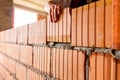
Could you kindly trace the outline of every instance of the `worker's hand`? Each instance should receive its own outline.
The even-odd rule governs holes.
[[[61,14],[61,7],[59,5],[55,5],[54,4],[50,5],[50,18],[51,22],[57,22],[58,21]]]

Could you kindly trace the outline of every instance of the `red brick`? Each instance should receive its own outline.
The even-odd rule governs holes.
[[[13,58],[18,60],[19,58],[20,50],[20,46],[16,44],[8,44],[7,51],[7,55],[8,55]]]
[[[28,25],[24,25],[24,26],[18,28],[18,38],[17,39],[18,43],[27,44],[28,38],[27,40],[28,36]]]
[[[77,45],[76,40],[77,42],[77,35],[76,30],[77,32],[77,25],[76,27],[77,23],[76,25],[77,18],[76,14],[77,16],[77,9],[72,9],[72,32],[71,36],[72,40],[71,38],[72,42],[71,43],[72,46],[76,46]]]
[[[15,43],[17,42],[17,28],[14,29],[10,29],[9,31],[10,35],[9,37],[10,41],[8,42]]]
[[[22,65],[17,63],[16,66],[16,77],[20,80],[26,80],[27,75],[26,74],[26,67],[25,67]]]
[[[31,65],[32,65],[32,46],[20,46],[20,61],[26,64]]]
[[[14,61],[10,59],[8,59],[8,64],[6,66],[9,71],[14,74],[15,74],[15,71],[16,65],[15,61]]]
[[[29,36],[28,40],[29,44],[46,44],[46,32],[47,34],[46,29],[46,19],[42,20],[41,20],[35,23],[30,24],[29,27]]]
[[[95,29],[95,10],[96,12],[95,5],[97,3],[94,2],[90,4],[89,5],[90,9],[89,7],[89,46],[95,46],[95,33],[96,35],[95,31],[96,27]],[[78,35],[79,35],[79,34],[78,33]]]
[[[40,65],[39,58],[39,51],[38,47],[35,47],[34,45],[33,52],[34,56],[33,60],[34,58],[33,65],[34,67],[38,69],[39,69],[39,63]]]
[[[113,33],[112,32],[112,27],[113,29],[112,24],[113,26],[112,20],[113,16],[112,18],[112,10],[113,12],[112,7],[113,7],[112,3],[109,3],[113,1],[111,0],[106,0],[105,11],[105,23],[106,21],[105,26],[105,31],[106,29],[105,34],[105,47],[107,47],[111,48],[112,46],[112,34],[115,34]]]
[[[27,80],[33,80],[33,77],[32,70],[28,69],[27,70]]]
[[[5,80],[14,80],[12,75],[10,75],[10,72],[9,74],[7,71]]]

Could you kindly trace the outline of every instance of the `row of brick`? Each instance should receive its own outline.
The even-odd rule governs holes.
[[[0,80],[16,80],[12,78],[14,77],[10,75],[9,72],[6,71],[5,68],[4,69],[1,65],[0,68]]]
[[[52,56],[52,72],[54,77],[58,80],[85,80],[85,54],[81,51],[73,50],[63,49],[53,48],[52,51],[53,51]]]
[[[38,21],[38,22],[27,25],[22,26],[18,28],[12,29],[11,29],[4,31],[0,32],[0,41],[3,42],[17,43],[22,44],[29,44],[27,43],[32,44],[45,44],[46,42],[46,19],[45,19]]]
[[[32,55],[33,57],[32,52],[32,46],[24,46],[20,45],[22,46],[15,44],[11,44],[1,43],[0,46],[0,52],[13,58],[14,59],[19,60],[24,63],[28,65],[32,65]]]
[[[113,28],[112,27],[113,24],[112,17],[113,14],[112,13],[113,7],[112,9],[113,4],[112,0],[100,0],[98,1],[97,1],[93,3],[77,8],[72,10],[72,42],[72,46],[84,46],[101,47],[105,47],[112,48],[113,46],[112,47],[113,42],[112,41],[113,39],[112,34],[113,36],[112,32]]]
[[[92,53],[91,57],[90,55],[90,60],[89,75],[89,80],[120,80],[120,75],[119,77],[120,71],[120,60],[117,60],[113,58],[110,54],[96,53]]]
[[[45,77],[37,73],[37,71],[32,71],[34,70],[29,69],[25,66],[21,64],[18,63],[20,62],[15,62],[16,61],[12,60],[5,56],[2,56],[0,53],[0,58],[4,58],[2,62],[0,59],[0,63],[2,64],[2,66],[0,65],[0,80],[44,80],[45,78]],[[13,64],[12,65],[13,62],[15,63]]]
[[[62,11],[62,15],[60,17],[59,21],[55,23],[50,22],[50,19],[48,15],[47,19],[47,41],[54,42],[71,42],[71,38],[70,40],[71,36],[70,38],[71,32],[71,21],[70,8],[67,8]]]
[[[102,47],[115,48],[116,50],[116,46],[119,46],[119,37],[118,33],[115,27],[114,29],[113,27],[113,23],[114,24],[112,16],[113,16],[112,11],[114,10],[113,5],[112,5],[114,1],[110,0],[101,0],[94,2],[80,7],[78,8],[72,9],[72,10],[70,15],[70,8],[68,8],[64,9],[59,21],[55,23],[51,23],[48,15],[47,20],[45,19],[42,20],[32,24],[26,25],[16,29],[12,29],[5,31],[0,32],[0,41],[5,42],[19,43],[26,44],[45,44],[48,42],[66,42],[71,43],[71,46],[82,46]],[[116,27],[118,26],[116,23]],[[113,32],[114,30],[114,34]],[[118,47],[117,49],[119,49]],[[115,31],[116,30],[116,33]],[[117,35],[114,35],[115,34]]]
[[[0,45],[0,64],[4,65],[12,74],[16,74],[16,78],[17,78],[20,80],[42,80],[45,78],[45,74],[46,76],[49,76],[51,74],[52,77],[58,80],[85,80],[85,76],[88,76],[88,75],[85,75],[86,70],[86,57],[84,52],[82,51],[67,49],[56,48],[52,48],[36,46],[30,46],[22,45],[1,43]],[[119,76],[120,72],[120,61],[113,58],[110,54],[98,53],[92,53],[90,56],[89,68],[89,80],[119,80],[120,78]],[[32,68],[25,67],[29,65],[36,69],[38,71],[32,72],[34,71],[30,69]],[[41,73],[41,74],[37,74],[37,72]],[[3,50],[7,50],[8,51],[5,51]],[[5,46],[3,47],[3,44]],[[1,75],[4,76],[4,75],[5,74]],[[44,75],[40,75],[43,74],[44,74]],[[1,69],[0,71],[1,73]],[[7,73],[6,74],[7,76]]]

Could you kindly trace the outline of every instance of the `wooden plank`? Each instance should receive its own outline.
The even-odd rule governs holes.
[[[82,32],[83,36],[82,35],[83,41],[82,39],[83,42],[82,43],[83,45],[81,46],[88,46],[88,32],[89,34],[88,27],[88,16],[89,18],[88,13],[88,5],[84,5],[86,6],[83,6],[83,34]]]
[[[90,62],[89,75],[89,80],[96,80],[96,53],[92,53],[92,55],[90,57]]]
[[[105,31],[104,33],[105,23],[104,25],[105,20],[105,16],[104,12],[105,14],[104,10],[105,10],[104,4],[104,0],[99,0],[101,1],[97,1],[96,4],[96,47],[104,47],[105,43],[104,44],[105,40],[104,38],[105,36]]]
[[[78,67],[78,80],[85,80],[85,53],[84,53],[80,51],[78,51],[78,65],[77,63]]]
[[[112,10],[113,12],[112,7],[112,0],[104,0],[106,1],[105,10],[105,47],[107,47],[111,48],[112,46],[112,24],[113,26],[112,17]]]
[[[104,54],[102,53],[97,53],[97,57],[96,66],[96,80],[104,80]]]
[[[71,42],[70,35],[71,37],[71,24],[72,26],[71,21],[70,8],[67,8],[66,13],[67,16],[68,14],[67,19],[67,23],[66,21],[67,25],[66,28],[67,26],[67,34],[66,32],[67,37],[65,38],[67,38],[67,42]]]
[[[67,36],[67,32],[66,34],[67,30],[67,15],[68,17],[67,13],[67,9],[64,9],[63,12],[63,42],[64,42],[68,41],[66,40]]]
[[[68,80],[68,75],[66,74],[68,74],[67,70],[68,66],[68,60],[67,62],[68,58],[68,50],[64,49],[64,80]]]
[[[72,71],[73,67],[72,65],[73,63],[73,55],[72,50],[69,50],[68,57],[68,80],[73,80],[73,75],[72,77],[73,69]]]
[[[120,3],[119,5],[120,1],[120,0],[114,0],[113,3],[113,7],[112,5],[113,9],[113,13],[112,11],[113,15],[112,13],[113,17],[113,25],[112,29],[113,27],[113,33],[112,31],[113,34],[113,38],[112,36],[113,42],[113,48],[116,49],[120,49],[120,26],[119,28],[120,24]]]
[[[64,72],[63,74],[64,68],[63,69],[64,64],[63,66],[64,62],[64,57],[63,59],[64,56],[63,49],[60,49],[60,78],[58,79],[63,80],[64,80]]]
[[[77,15],[77,9],[75,8],[76,9],[72,9],[72,34],[71,39],[72,37],[71,41],[72,39],[71,44],[72,46],[76,46],[77,45],[77,41],[76,43],[77,40],[77,36],[76,38],[77,34],[76,31],[77,33],[77,24],[76,23],[77,17],[76,13]]]
[[[78,8],[77,9],[77,46],[82,46],[82,27],[83,29],[82,25],[84,24],[82,24],[83,20],[82,21],[83,12],[82,14],[83,10],[82,9],[84,8],[80,7]]]
[[[78,52],[75,50],[73,50],[73,78],[74,80],[78,80],[78,72],[77,74],[78,70]]]
[[[95,29],[96,31],[95,22],[96,18],[95,20],[96,16],[95,11],[95,2],[90,4],[89,5],[89,25],[88,23],[89,27],[89,46],[95,46],[96,41],[95,40],[96,36],[96,32]]]
[[[60,67],[60,54],[59,49],[56,49],[56,64],[55,62],[56,66],[56,70],[55,74],[57,79],[59,80],[60,75],[59,77]]]

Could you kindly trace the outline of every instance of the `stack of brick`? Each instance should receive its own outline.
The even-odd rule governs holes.
[[[72,13],[70,16],[69,12],[69,8],[65,9],[62,14],[59,21],[56,23],[51,23],[49,19],[49,15],[47,18],[31,24],[25,25],[19,28],[13,29],[8,30],[0,32],[0,80],[45,80],[43,79],[50,80],[88,80],[86,79],[93,80],[120,80],[120,61],[112,57],[109,52],[101,51],[96,50],[99,49],[114,49],[118,50],[120,48],[119,46],[120,38],[119,40],[120,35],[118,35],[120,31],[119,26],[119,21],[117,21],[119,16],[119,11],[116,11],[120,9],[119,8],[118,0],[112,1],[114,0],[101,0],[82,6],[78,8],[72,9]],[[114,9],[117,16],[113,15],[112,12]],[[50,44],[48,44],[52,42],[56,43],[54,45]],[[115,53],[115,50],[111,51]],[[94,49],[95,50],[90,50],[90,49]],[[115,16],[115,18],[112,17]],[[107,53],[109,54],[104,54]]]

